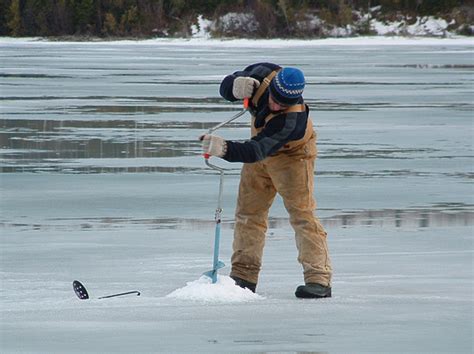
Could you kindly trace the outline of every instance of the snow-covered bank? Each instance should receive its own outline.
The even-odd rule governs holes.
[[[144,45],[187,46],[219,47],[228,48],[270,48],[293,47],[305,47],[305,48],[331,45],[332,46],[470,46],[474,46],[474,39],[470,37],[460,36],[452,38],[401,37],[397,36],[386,37],[384,36],[368,36],[364,37],[332,38],[307,40],[297,39],[223,39],[197,38],[183,39],[185,38],[167,39],[161,38],[141,40],[95,40],[86,42],[82,41],[77,42],[86,45],[98,46],[115,45]],[[61,45],[67,43],[71,43],[71,41],[54,41],[39,37],[26,37],[22,38],[0,37],[0,46],[9,44],[22,45],[39,45],[43,44],[54,45]]]
[[[387,20],[381,10],[381,6],[371,8],[370,14],[352,10],[351,18],[346,18],[346,24],[338,26],[322,18],[320,13],[310,12],[300,16],[295,22],[293,30],[297,37],[347,37],[368,34],[379,36],[393,35],[437,37],[450,37],[462,34],[472,34],[474,26],[457,22],[455,18],[444,18],[432,16],[416,16],[397,14],[392,20]],[[191,26],[191,33],[194,38],[210,38],[216,34],[220,36],[241,37],[246,35],[252,37],[258,32],[259,22],[254,13],[238,13],[232,12],[220,17],[215,20],[206,19],[201,15],[197,16],[196,24]]]

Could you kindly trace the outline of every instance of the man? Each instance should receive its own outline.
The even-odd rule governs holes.
[[[231,275],[237,285],[255,292],[260,269],[267,227],[268,212],[277,192],[281,195],[295,233],[299,261],[303,268],[305,284],[296,289],[295,296],[302,298],[320,298],[331,297],[331,280],[332,270],[326,241],[327,233],[313,212],[316,204],[313,196],[314,184],[314,164],[317,152],[316,145],[316,137],[309,115],[309,108],[304,103],[302,95],[305,84],[304,74],[298,69],[289,67],[283,68],[273,63],[257,63],[224,78],[220,87],[220,94],[229,101],[241,100],[248,97],[250,101],[249,107],[252,114],[252,138],[246,142],[227,141],[216,135],[205,135],[201,137],[204,152],[212,156],[220,157],[230,162],[243,162],[236,212]]]

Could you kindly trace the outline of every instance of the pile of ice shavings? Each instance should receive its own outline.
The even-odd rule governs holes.
[[[265,298],[252,292],[248,289],[246,289],[236,286],[234,281],[229,276],[218,276],[217,281],[214,285],[208,276],[201,276],[198,280],[188,282],[186,286],[178,289],[167,295],[168,298],[173,298],[185,300],[199,301],[217,303],[230,303],[247,302],[264,299]]]

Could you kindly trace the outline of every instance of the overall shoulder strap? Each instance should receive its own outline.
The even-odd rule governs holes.
[[[252,103],[254,107],[257,107],[258,101],[270,84],[270,83],[273,78],[281,69],[273,71],[269,74],[269,75],[265,77],[256,92],[252,99]]]

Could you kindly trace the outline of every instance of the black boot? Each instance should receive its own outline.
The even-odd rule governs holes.
[[[308,283],[305,285],[299,286],[296,290],[295,295],[296,297],[301,298],[326,298],[331,297],[331,287],[326,287],[322,285],[315,283]]]
[[[256,288],[257,284],[249,282],[241,278],[235,276],[231,276],[231,277],[235,282],[236,285],[242,288],[245,288],[250,290],[254,293],[256,292]]]

